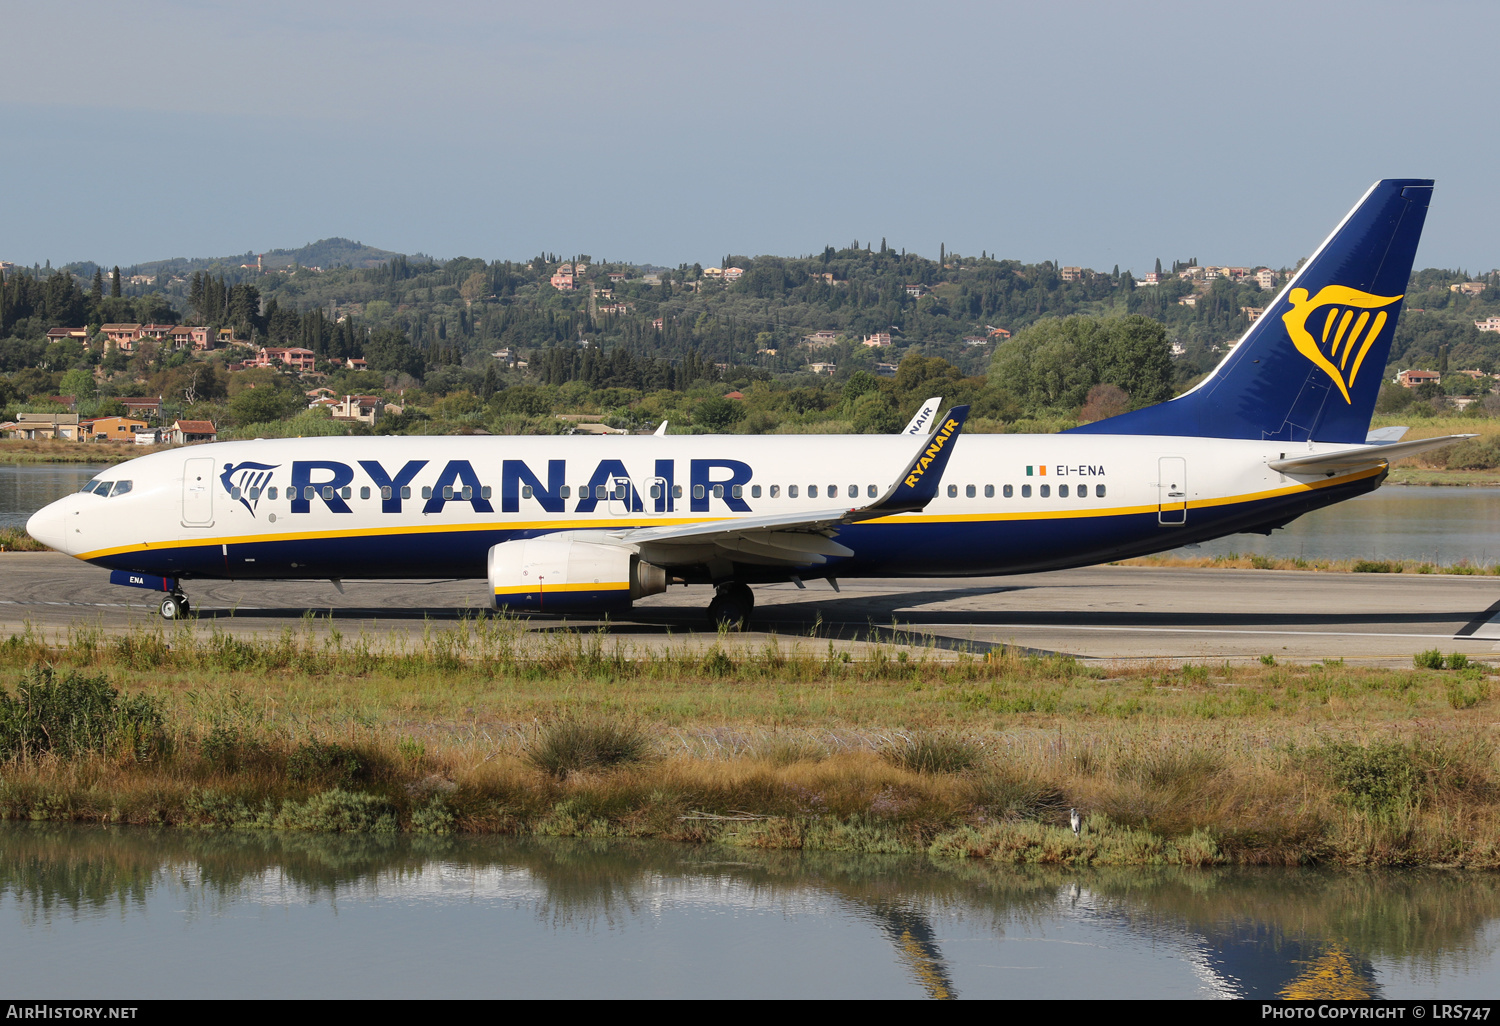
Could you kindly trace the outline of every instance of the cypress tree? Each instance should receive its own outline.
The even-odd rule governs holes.
[[[113,269],[111,278],[110,295],[113,298],[119,298],[122,294],[120,268],[116,265]]]

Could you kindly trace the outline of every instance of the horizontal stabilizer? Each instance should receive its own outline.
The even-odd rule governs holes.
[[[1363,446],[1338,451],[1271,461],[1267,466],[1279,472],[1290,474],[1328,473],[1374,466],[1457,443],[1478,436],[1473,434],[1460,434],[1441,437]]]
[[[1372,429],[1367,433],[1365,440],[1367,444],[1386,444],[1400,441],[1410,429],[1405,426],[1393,426],[1384,428]]]

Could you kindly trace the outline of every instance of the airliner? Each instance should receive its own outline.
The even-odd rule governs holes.
[[[31,517],[26,528],[40,543],[110,571],[112,583],[158,591],[163,619],[191,613],[182,582],[202,580],[486,579],[495,607],[526,614],[619,613],[674,584],[712,584],[711,621],[735,625],[752,615],[756,584],[863,577],[1004,575],[1091,565],[1243,532],[1269,533],[1308,512],[1379,488],[1393,460],[1473,436],[1400,441],[1402,429],[1368,430],[1432,190],[1432,180],[1396,179],[1375,182],[1204,381],[1175,399],[1052,435],[963,434],[967,406],[939,412],[930,400],[901,435],[798,436],[342,437],[219,442],[147,455],[113,467]]]

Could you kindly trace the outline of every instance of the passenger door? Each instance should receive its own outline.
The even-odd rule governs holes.
[[[1159,457],[1159,524],[1171,526],[1185,525],[1187,504],[1186,465],[1185,457]]]
[[[182,497],[182,524],[188,527],[208,527],[213,525],[213,504],[214,460],[210,458],[193,458],[185,460]]]

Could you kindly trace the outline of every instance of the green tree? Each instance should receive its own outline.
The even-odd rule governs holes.
[[[276,421],[296,415],[306,405],[303,397],[290,390],[271,387],[254,387],[241,390],[229,400],[229,409],[238,425]]]
[[[113,269],[111,277],[110,296],[115,298],[122,297],[121,273],[119,268],[116,264]]]
[[[701,401],[692,411],[693,424],[712,432],[724,432],[744,415],[743,403],[715,396]]]
[[[853,426],[856,433],[876,434],[893,433],[901,429],[903,422],[897,409],[894,397],[887,392],[875,391],[859,396],[853,405]]]
[[[1125,318],[1102,320],[1080,316],[1044,319],[998,347],[990,367],[990,387],[1026,413],[1071,412],[1081,408],[1093,386],[1104,383],[1118,386],[1129,395],[1133,409],[1170,399],[1172,392],[1172,363],[1164,324],[1136,314]]]
[[[59,385],[61,395],[73,395],[80,401],[94,398],[97,388],[93,375],[88,369],[76,368],[65,373]]]

